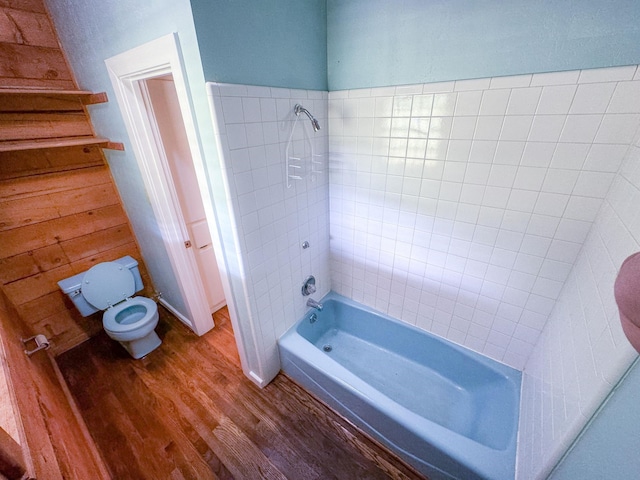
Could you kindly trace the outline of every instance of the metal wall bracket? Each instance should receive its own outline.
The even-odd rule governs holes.
[[[31,350],[25,349],[24,353],[30,356],[36,352],[42,350],[48,349],[50,346],[48,339],[42,334],[37,335],[33,336],[26,339],[21,339],[22,343],[26,346],[27,343],[34,341],[36,348]]]

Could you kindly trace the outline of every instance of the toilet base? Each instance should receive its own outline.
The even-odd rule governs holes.
[[[161,345],[162,341],[153,329],[149,334],[139,339],[128,341],[118,341],[134,359],[139,359],[147,355]]]

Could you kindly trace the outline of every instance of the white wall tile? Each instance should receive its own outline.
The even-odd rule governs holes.
[[[620,263],[624,257],[640,248],[638,240],[623,243],[611,239],[628,237],[633,224],[624,224],[620,219],[629,218],[628,209],[633,208],[633,203],[616,203],[615,198],[631,198],[639,194],[640,182],[631,183],[619,172],[615,187],[604,201],[603,209],[597,217],[573,270],[568,271],[559,261],[571,261],[580,248],[580,243],[555,240],[549,250],[549,256],[541,270],[541,276],[561,282],[568,273],[568,278],[541,336],[533,350],[524,371],[520,424],[517,479],[544,478],[550,471],[636,355],[625,340],[618,344],[611,340],[621,332],[612,292],[612,283]],[[570,227],[570,217],[586,221],[572,226],[589,224],[603,200],[598,198],[573,196],[567,207],[568,222],[561,227]],[[594,186],[595,177],[584,176],[581,190],[585,193]],[[550,431],[543,427],[551,418],[562,423]],[[635,160],[632,155],[627,155],[627,165]],[[615,223],[616,235],[609,238]],[[544,384],[544,389],[534,388],[538,384]],[[604,187],[595,196],[602,196]],[[566,343],[567,334],[573,341]],[[572,366],[571,371],[566,371],[566,366]]]
[[[577,82],[580,75],[580,71],[567,71],[565,72],[559,72],[543,73],[533,74],[530,85],[534,86],[561,85],[578,83]]]
[[[573,192],[576,195],[598,198],[604,198],[606,195],[613,180],[614,175],[610,173],[593,172],[583,171],[580,174]]]
[[[549,168],[546,174],[542,189],[543,192],[567,194],[571,194],[579,176],[579,172],[575,170]]]
[[[474,130],[475,132],[476,117],[472,117],[454,116],[453,119],[452,126],[450,134],[450,139],[469,139],[473,138]]]
[[[287,189],[284,167],[284,152],[295,117],[292,113],[293,105],[299,101],[310,107],[324,129],[307,143],[299,128],[294,140],[301,153],[313,144],[318,154],[327,159],[328,141],[327,115],[328,105],[327,96],[318,92],[223,84],[217,86],[217,95],[212,96],[219,129],[224,168],[228,176],[231,195],[229,199],[237,217],[237,232],[241,250],[232,254],[239,259],[246,274],[246,285],[242,289],[247,292],[249,309],[245,314],[254,318],[258,344],[266,370],[276,373],[278,369],[276,339],[307,310],[299,298],[298,282],[312,271],[318,280],[319,292],[329,291],[329,199],[328,174],[321,173]],[[303,253],[300,246],[302,239],[309,239],[313,250]],[[290,212],[307,212],[303,217]],[[333,110],[334,116],[343,115]]]
[[[594,141],[596,143],[609,143],[628,144],[633,141],[636,131],[640,115],[636,114],[606,114],[603,119]]]
[[[607,113],[635,113],[640,111],[640,81],[629,81],[627,82],[618,82],[607,111]]]
[[[514,188],[526,190],[540,191],[546,175],[546,171],[544,168],[532,167],[519,167],[514,184]]]
[[[595,220],[597,214],[602,204],[602,200],[598,198],[582,197],[573,195],[568,203],[565,213],[566,218],[591,222]]]
[[[501,116],[505,114],[509,100],[510,94],[511,93],[510,89],[500,89],[498,90],[485,90],[482,92],[482,98],[480,110],[480,115],[499,115]]]
[[[489,88],[491,79],[489,78],[479,78],[481,79],[459,80],[455,82],[454,91],[464,91],[475,90],[479,91],[481,90],[485,90]]]
[[[273,87],[270,89],[271,97],[276,98],[291,98],[291,92],[289,89],[285,88],[277,88]],[[237,94],[240,95],[240,93]]]
[[[227,84],[217,84],[221,98],[223,96],[229,97],[236,96],[248,96],[247,90],[248,86],[247,85]]]
[[[516,179],[514,183],[514,187],[511,192],[507,207],[511,210],[528,213],[532,212],[539,193],[538,189],[526,190],[528,189],[522,189],[515,183],[519,181],[516,173]],[[520,183],[526,185],[527,178],[521,178]],[[541,182],[544,182],[542,172],[538,175],[542,178]],[[526,173],[522,175],[526,175]]]
[[[589,144],[593,142],[602,120],[603,115],[568,115],[564,128],[560,138],[560,142],[569,143],[573,142],[578,143],[585,143]]]
[[[224,123],[244,123],[244,113],[242,103],[242,98],[236,97],[222,97],[222,108],[224,116]]]
[[[248,123],[261,122],[262,120],[261,110],[260,103],[260,99],[252,97],[245,97],[241,99],[242,101],[242,108],[244,116],[244,121]]]
[[[551,167],[556,168],[561,168],[577,170],[581,170],[587,157],[589,151],[592,146],[587,143],[561,143],[557,145],[552,161]]]
[[[502,125],[504,120],[503,116],[479,116],[477,119],[474,138],[480,140],[498,140],[500,137],[500,133],[502,129]]]
[[[555,143],[539,141],[529,141],[526,145],[520,164],[523,166],[546,167],[550,165],[556,147]]]
[[[583,70],[580,72],[579,83],[610,82],[622,81],[627,80],[631,80],[633,77],[637,67],[635,64],[630,66],[614,67]]]
[[[436,117],[443,116],[452,116],[454,112],[457,95],[456,93],[436,93],[433,97],[433,103],[432,116]]]
[[[514,88],[511,93],[506,113],[508,115],[527,115],[535,113],[542,90],[542,87],[530,87],[528,88]]]
[[[529,135],[529,141],[534,142],[557,142],[559,139],[563,129],[566,118],[564,115],[535,115]]]
[[[497,144],[496,151],[494,158],[494,162],[498,164],[519,165],[526,143],[523,141],[502,141]],[[480,116],[478,122],[480,122]]]
[[[583,167],[584,170],[603,172],[617,172],[621,165],[624,157],[628,150],[628,145],[622,144],[593,144],[590,149]]]
[[[568,114],[577,88],[577,85],[563,85],[559,86],[544,86],[542,92],[537,110],[537,114]]]
[[[395,95],[409,95],[422,93],[422,84],[413,84],[411,85],[404,85],[395,87]],[[361,96],[370,96],[369,92],[364,91]]]
[[[507,141],[522,141],[527,140],[533,120],[533,115],[515,115],[513,116],[506,116],[504,120],[500,136],[500,140]]]
[[[446,139],[451,138],[451,132],[453,124],[453,117],[432,117],[430,120],[429,138]],[[434,111],[436,107],[434,102]],[[465,119],[468,121],[470,119]]]
[[[233,150],[247,147],[247,139],[246,132],[244,124],[239,123],[237,124],[226,124],[226,130],[227,134],[226,136],[228,143],[229,149]]]
[[[614,91],[616,87],[616,83],[592,83],[579,85],[574,97],[569,113],[576,114],[584,114],[603,113],[606,111]]]
[[[534,211],[535,214],[548,215],[558,217],[563,216],[567,204],[569,200],[569,195],[554,193],[541,192],[538,197]]]
[[[483,91],[465,91],[458,93],[454,115],[459,116],[469,116],[467,115],[477,116],[479,112],[483,94]]]
[[[431,116],[432,109],[433,105],[433,98],[434,98],[432,94],[426,94],[422,95],[415,95],[414,98],[412,108],[412,117],[427,117]]]
[[[519,87],[527,87],[531,84],[532,75],[518,75],[516,76],[512,76],[494,77],[490,79],[490,88],[493,89],[516,88]]]
[[[332,160],[331,179],[332,287],[367,304],[521,369],[526,363],[523,387],[518,478],[541,478],[569,444],[620,370],[620,357],[609,350],[624,345],[611,303],[611,284],[623,253],[639,248],[640,218],[634,206],[640,203],[640,168],[623,158],[640,160],[640,147],[629,148],[640,122],[639,99],[635,66],[594,71],[571,71],[402,87],[398,90],[371,89],[369,98],[361,92],[329,95]],[[249,188],[241,177],[237,181],[241,192]],[[604,363],[600,371],[595,358]],[[577,366],[592,365],[588,371]]]

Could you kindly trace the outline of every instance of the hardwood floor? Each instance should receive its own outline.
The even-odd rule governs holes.
[[[102,333],[56,358],[91,433],[114,479],[302,479],[416,479],[423,478],[393,455],[361,433],[348,422],[320,403],[282,374],[264,389],[259,389],[242,374],[232,329],[226,307],[214,315],[216,329],[199,338],[160,307],[161,319],[157,330],[164,344],[145,358],[137,361],[129,357],[122,347]]]

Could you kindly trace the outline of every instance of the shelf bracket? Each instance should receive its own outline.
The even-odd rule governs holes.
[[[93,93],[89,95],[83,96],[82,95],[81,100],[83,105],[90,105],[104,103],[108,102],[108,100],[106,92],[101,92],[99,93]]]
[[[123,143],[117,142],[112,142],[110,141],[106,143],[106,145],[102,148],[114,150],[123,151],[125,150],[124,145]]]

